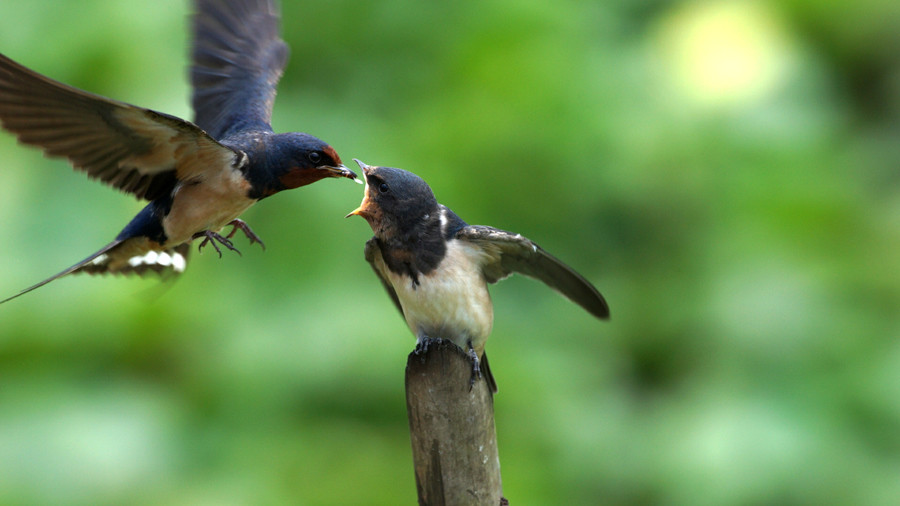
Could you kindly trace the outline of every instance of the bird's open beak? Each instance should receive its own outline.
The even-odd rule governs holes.
[[[368,216],[364,208],[366,203],[364,199],[362,204],[357,208],[352,211],[345,216],[346,219],[352,216],[360,216],[364,218]]]
[[[367,219],[372,215],[367,211],[368,201],[368,185],[366,180],[367,188],[362,202],[359,207],[358,207],[346,215],[345,218],[349,218],[351,216],[360,216]],[[364,177],[367,175],[368,171],[371,167],[359,160],[354,158],[353,160],[359,165],[363,173]]]
[[[355,158],[352,160],[357,163],[359,166],[364,175],[364,178],[368,173],[368,171],[373,168],[360,160]]]

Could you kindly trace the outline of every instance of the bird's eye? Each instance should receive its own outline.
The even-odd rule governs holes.
[[[379,191],[382,193],[385,193],[389,191],[389,186],[385,183],[381,183],[379,187]]]
[[[322,159],[322,154],[316,151],[311,151],[313,152],[308,153],[308,160],[314,164],[318,164]]]

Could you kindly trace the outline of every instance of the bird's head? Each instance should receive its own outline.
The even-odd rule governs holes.
[[[343,164],[337,153],[331,146],[317,138],[307,134],[297,133],[275,134],[277,154],[281,159],[282,168],[277,178],[283,189],[292,189],[307,185],[325,178],[346,178],[358,180],[357,175]]]
[[[386,167],[372,167],[354,158],[363,173],[366,185],[364,197],[359,207],[349,213],[347,217],[356,215],[365,218],[379,238],[394,233],[405,233],[411,231],[417,224],[431,216],[435,216],[438,210],[438,204],[431,189],[427,183],[415,174],[401,169]]]

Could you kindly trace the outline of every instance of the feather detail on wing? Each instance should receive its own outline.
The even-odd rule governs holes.
[[[487,253],[487,259],[482,267],[484,276],[489,283],[494,283],[514,273],[519,273],[540,280],[582,307],[596,317],[603,319],[609,318],[609,308],[604,298],[593,285],[571,268],[545,251],[532,241],[520,235],[487,226],[470,226],[464,227],[456,233],[455,239],[476,243]]]
[[[398,296],[395,290],[385,274],[379,269],[378,265],[384,265],[383,260],[375,260],[381,258],[381,252],[376,239],[374,237],[366,242],[365,249],[365,258],[370,265],[403,318],[404,316],[403,309]]]
[[[35,72],[0,54],[0,124],[16,135],[21,142],[41,148],[47,155],[67,158],[75,168],[113,187],[142,199],[153,200],[170,193],[178,181],[204,177],[206,173],[229,169],[241,159],[241,154],[220,144],[195,125],[176,117],[105,98],[58,82]]]
[[[193,17],[194,42],[192,55],[191,80],[194,88],[193,101],[196,123],[215,138],[220,139],[234,132],[253,130],[271,131],[271,114],[276,92],[276,87],[288,59],[289,49],[279,35],[279,12],[273,2],[268,0],[235,0],[227,2],[208,0],[195,0],[195,13]]]

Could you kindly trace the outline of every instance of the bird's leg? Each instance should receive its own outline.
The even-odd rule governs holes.
[[[252,231],[247,223],[239,219],[235,219],[228,224],[233,226],[232,230],[225,238],[230,239],[236,234],[237,230],[241,230],[249,240],[251,245],[258,242],[265,251],[265,245],[261,239]]]
[[[468,346],[467,355],[472,359],[473,365],[472,374],[469,383],[469,391],[471,391],[477,379],[481,379],[482,375],[480,367],[480,361],[472,345],[471,340],[467,340],[467,348]]]
[[[209,242],[217,252],[220,258],[222,257],[222,253],[220,249],[216,244],[217,241],[228,249],[234,251],[240,255],[241,255],[240,251],[234,247],[233,243],[227,238],[222,236],[218,233],[207,230],[206,231],[195,233],[193,238],[197,238],[204,237],[204,240],[198,245],[198,251],[201,251],[204,246]]]

